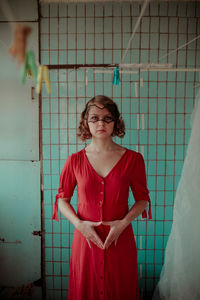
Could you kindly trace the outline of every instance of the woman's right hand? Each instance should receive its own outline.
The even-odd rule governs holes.
[[[90,241],[91,241],[99,247],[99,248],[104,249],[104,247],[103,243],[96,232],[94,228],[94,227],[98,226],[103,222],[95,222],[80,220],[80,221],[76,227],[83,235],[86,239],[90,248],[91,248],[91,246]]]

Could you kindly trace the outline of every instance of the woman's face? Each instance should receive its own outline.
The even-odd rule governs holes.
[[[110,137],[113,131],[114,127],[114,119],[112,115],[103,105],[98,103],[99,104],[92,105],[89,109],[88,117],[87,120],[90,132],[92,136],[92,137],[101,138],[105,138]]]

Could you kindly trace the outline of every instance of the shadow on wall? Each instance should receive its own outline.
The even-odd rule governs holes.
[[[40,280],[38,280],[25,286],[24,284],[18,287],[14,287],[10,288],[6,287],[1,287],[0,294],[0,299],[3,300],[15,299],[26,300],[39,300],[41,299],[42,291],[42,281]]]

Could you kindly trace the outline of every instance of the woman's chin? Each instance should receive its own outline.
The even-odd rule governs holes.
[[[111,137],[112,136],[107,133],[108,132],[103,132],[101,133],[99,132],[94,135],[92,136],[99,139],[103,139]]]

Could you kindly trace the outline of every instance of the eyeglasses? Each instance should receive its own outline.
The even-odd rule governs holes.
[[[88,124],[89,122],[94,123],[96,123],[100,121],[104,121],[103,122],[108,124],[115,121],[115,120],[114,118],[110,116],[106,116],[101,119],[100,120],[99,116],[91,116],[91,117],[89,116],[87,120],[88,120]]]

